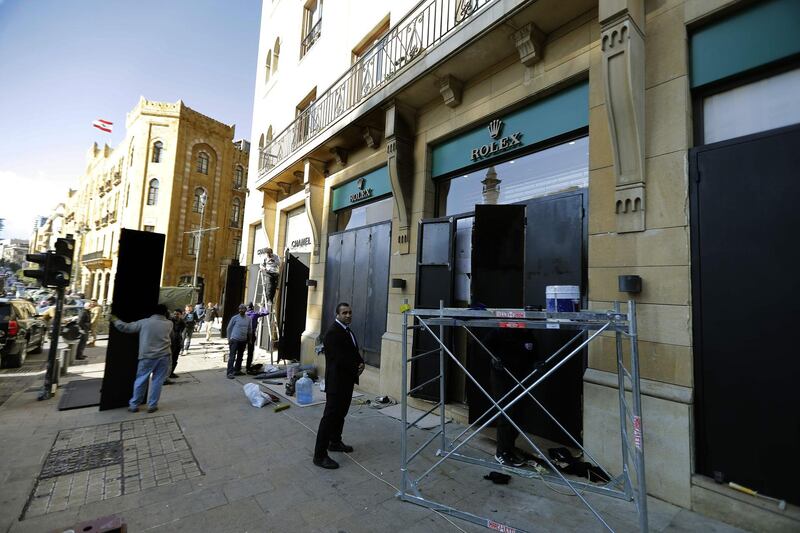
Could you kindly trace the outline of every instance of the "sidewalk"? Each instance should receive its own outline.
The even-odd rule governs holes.
[[[0,532],[42,532],[113,513],[124,518],[130,532],[157,531],[261,532],[265,531],[396,532],[481,531],[485,529],[394,498],[400,477],[400,423],[367,407],[352,406],[343,438],[356,449],[352,454],[330,453],[342,466],[332,472],[315,467],[311,462],[314,435],[324,406],[296,407],[275,414],[269,405],[260,410],[250,406],[241,389],[252,378],[225,379],[224,341],[215,336],[210,344],[196,337],[188,355],[179,358],[177,383],[164,387],[157,414],[131,413],[124,409],[99,412],[96,407],[58,412],[56,398],[38,403],[34,390],[21,390],[0,407],[0,443],[4,456],[0,468]],[[515,478],[505,487],[482,480],[485,469],[461,463],[450,463],[432,476],[424,494],[438,501],[532,531],[602,531],[600,524],[576,498],[559,494],[567,489]],[[691,531],[731,532],[739,530],[652,498],[649,502],[651,531]],[[637,519],[632,503],[586,494],[617,531],[637,531]],[[85,351],[90,358],[71,368],[70,380],[102,376],[106,342]],[[491,443],[484,441],[471,446],[470,453],[488,457]],[[419,429],[411,434],[412,446],[422,443],[433,433]],[[95,450],[93,469],[76,450]],[[421,455],[424,465],[433,464],[435,446]],[[459,427],[450,423],[448,433]]]

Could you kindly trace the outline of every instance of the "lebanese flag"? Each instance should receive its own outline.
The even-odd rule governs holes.
[[[97,119],[91,124],[96,128],[107,133],[112,133],[112,129],[113,123],[109,121],[102,119]]]

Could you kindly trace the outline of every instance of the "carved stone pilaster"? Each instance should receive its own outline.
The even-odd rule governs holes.
[[[532,22],[524,25],[523,27],[511,34],[511,38],[517,47],[521,63],[528,67],[532,67],[543,58],[546,35]]]
[[[462,81],[450,75],[448,75],[438,80],[439,90],[443,98],[445,105],[451,108],[454,108],[460,105],[462,99],[463,83]]]
[[[312,263],[319,263],[321,243],[320,238],[320,231],[323,215],[324,193],[324,175],[322,171],[314,166],[310,160],[306,159],[304,162],[304,176],[303,180],[305,196],[304,204],[306,212],[311,228],[312,233],[313,249],[311,260]]]
[[[601,41],[603,57],[604,86],[616,181],[615,194],[615,209],[618,233],[632,232],[645,230],[645,156],[644,152],[645,130],[645,86],[644,82],[645,54],[644,35],[627,10],[602,26]]]
[[[393,238],[392,253],[397,254],[407,254],[410,250],[410,219],[413,184],[414,157],[413,150],[413,132],[415,117],[413,110],[396,102],[392,102],[387,106],[385,126],[388,171],[395,205],[398,216],[398,226]]]

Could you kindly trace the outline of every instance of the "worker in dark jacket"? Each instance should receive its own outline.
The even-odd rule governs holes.
[[[76,359],[83,360],[88,357],[84,355],[84,351],[89,337],[91,326],[91,315],[90,311],[91,307],[91,302],[86,302],[84,307],[80,312],[78,320],[78,324],[81,334],[76,353]]]
[[[535,338],[531,329],[519,328],[504,328],[490,330],[484,341],[494,356],[490,361],[490,380],[492,397],[504,407],[512,401],[524,390],[516,384],[531,372],[536,361]],[[522,466],[525,462],[516,452],[515,443],[519,433],[506,416],[501,415],[496,419],[497,427],[497,443],[495,460],[503,466]],[[520,424],[525,402],[521,400],[506,408],[505,412],[516,424]],[[513,389],[514,393],[508,393]]]
[[[352,452],[353,448],[342,441],[342,434],[344,421],[350,406],[354,385],[358,383],[358,378],[365,368],[364,362],[360,355],[355,336],[349,326],[352,320],[352,309],[348,303],[339,303],[336,308],[336,319],[324,336],[325,357],[326,363],[325,373],[326,395],[326,406],[318,429],[313,461],[315,465],[328,469],[338,468],[338,463],[329,457],[328,451]]]
[[[175,372],[182,346],[183,338],[183,334],[185,327],[184,317],[182,309],[176,307],[171,318],[173,324],[173,328],[170,335],[172,363],[170,376],[168,377],[174,379],[179,377]],[[168,378],[163,384],[168,385],[172,383]]]

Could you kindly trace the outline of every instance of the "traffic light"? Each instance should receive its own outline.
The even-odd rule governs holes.
[[[71,276],[74,248],[74,240],[70,238],[57,238],[55,245],[55,251],[50,257],[47,267],[47,286],[64,287],[68,286],[71,280]]]
[[[38,269],[34,270],[30,269],[25,269],[22,274],[26,277],[36,279],[43,286],[47,286],[47,282],[50,260],[52,253],[48,251],[44,253],[26,254],[26,261],[40,265]]]

